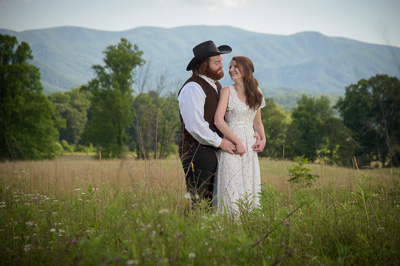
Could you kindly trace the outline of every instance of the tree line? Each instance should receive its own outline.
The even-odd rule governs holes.
[[[39,69],[28,62],[33,59],[31,49],[26,42],[18,43],[16,37],[0,34],[0,82],[1,96],[0,119],[1,156],[3,160],[40,159],[51,158],[64,152],[91,151],[104,158],[120,157],[129,152],[134,153],[137,158],[145,159],[150,158],[160,159],[176,153],[180,134],[179,108],[175,93],[160,94],[165,86],[165,75],[161,75],[154,88],[145,93],[143,88],[149,69],[143,67],[146,63],[142,57],[143,53],[137,46],[122,38],[118,44],[108,46],[104,51],[104,65],[94,65],[95,78],[78,88],[73,88],[67,92],[56,92],[46,96],[42,92]],[[312,161],[323,160],[328,163],[349,166],[371,166],[371,162],[384,166],[399,166],[400,140],[400,81],[395,77],[390,77],[384,74],[379,74],[367,80],[363,79],[346,87],[343,95],[333,107],[326,96],[315,98],[303,95],[292,110],[286,111],[274,102],[272,98],[266,98],[266,105],[262,110],[262,117],[268,144],[259,156],[292,159],[303,156]]]

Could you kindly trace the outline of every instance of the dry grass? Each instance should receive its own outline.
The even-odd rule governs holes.
[[[12,180],[7,179],[13,186],[21,180],[25,182],[18,184],[26,192],[32,192],[36,191],[41,194],[60,196],[77,188],[85,190],[90,186],[97,187],[104,185],[115,186],[133,187],[139,183],[144,183],[153,189],[172,190],[179,194],[184,194],[185,189],[183,172],[179,158],[175,156],[164,160],[137,160],[131,157],[118,160],[94,160],[88,155],[67,155],[54,160],[32,161],[4,162],[0,164],[0,178],[4,180],[8,177],[14,176]],[[319,176],[316,186],[321,187],[328,185],[335,187],[351,186],[363,174],[374,179],[374,182],[392,184],[393,169],[367,169],[363,170],[318,164],[308,164],[306,168],[310,168],[312,173]],[[267,182],[283,192],[289,192],[291,187],[288,178],[288,171],[295,163],[291,161],[279,161],[260,158],[261,182]]]

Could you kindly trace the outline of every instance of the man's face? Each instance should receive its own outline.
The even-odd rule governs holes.
[[[224,75],[223,68],[222,59],[223,58],[219,55],[211,57],[210,58],[209,63],[207,67],[205,75],[212,79],[216,80],[220,80]]]

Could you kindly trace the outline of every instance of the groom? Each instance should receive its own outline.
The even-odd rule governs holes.
[[[224,137],[223,139],[223,134],[218,130],[214,124],[214,115],[216,111],[221,85],[218,81],[224,76],[222,60],[221,54],[226,54],[232,51],[231,47],[224,45],[217,47],[212,40],[197,44],[193,49],[194,56],[187,66],[187,71],[192,71],[192,75],[183,85],[178,94],[181,122],[181,138],[179,146],[179,152],[185,175],[186,186],[188,191],[191,195],[194,202],[203,199],[212,202],[214,179],[218,163],[217,157],[219,148],[234,155],[235,145]]]

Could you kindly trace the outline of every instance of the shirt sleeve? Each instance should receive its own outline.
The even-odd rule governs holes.
[[[202,145],[210,145],[215,147],[219,147],[222,141],[221,137],[219,137],[217,133],[212,131],[209,127],[209,123],[204,119],[204,107],[206,96],[204,92],[198,83],[192,82],[188,82],[182,89],[178,97],[180,112],[185,125],[186,130]]]

